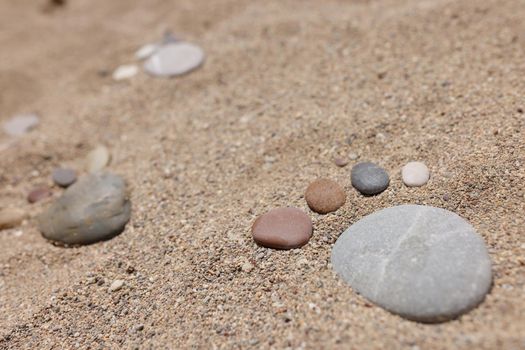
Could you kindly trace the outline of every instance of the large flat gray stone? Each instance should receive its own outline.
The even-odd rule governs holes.
[[[365,217],[353,225],[340,236],[333,248],[332,255],[333,268],[352,288],[376,304],[392,312],[412,320],[424,322],[440,322],[452,319],[472,309],[483,300],[491,285],[491,262],[483,240],[469,223],[454,213],[440,208],[415,205],[402,205],[381,210]]]

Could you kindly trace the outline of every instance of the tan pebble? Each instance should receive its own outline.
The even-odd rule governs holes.
[[[26,217],[26,213],[22,210],[17,208],[7,208],[0,210],[0,229],[6,229],[15,227],[21,224]]]
[[[331,213],[341,207],[346,202],[346,194],[342,187],[334,181],[327,179],[318,179],[310,184],[307,189],[305,194],[305,198],[309,207],[314,211],[321,214]]]

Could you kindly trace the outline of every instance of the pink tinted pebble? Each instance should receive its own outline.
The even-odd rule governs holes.
[[[280,249],[291,249],[300,247],[306,244],[311,237],[313,229],[312,223],[309,217],[300,209],[288,207],[271,210],[257,219],[252,226],[252,236],[256,243],[265,247]]]

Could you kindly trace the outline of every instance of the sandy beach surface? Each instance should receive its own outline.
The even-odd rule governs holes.
[[[21,138],[0,135],[0,207],[17,206],[32,216],[18,228],[0,231],[0,349],[521,349],[525,348],[525,2],[521,0],[409,0],[299,1],[197,0],[189,1],[69,0],[64,8],[48,9],[42,0],[0,0],[0,123],[18,113],[38,112],[41,125]],[[486,242],[493,265],[493,286],[482,305],[454,321],[432,325],[411,322],[377,307],[353,291],[331,270],[330,251],[338,236],[351,224],[378,209],[408,203],[431,205],[451,210],[470,221]],[[113,155],[109,169],[127,180],[133,206],[132,219],[122,234],[106,242],[75,248],[53,246],[40,235],[34,219],[53,199],[27,204],[27,192],[38,184],[51,184],[50,172],[59,164],[77,167],[88,151],[100,143],[106,145]],[[114,81],[110,73],[120,65],[135,63],[134,53],[141,45],[158,40],[166,30],[203,48],[207,58],[201,69],[174,79],[153,78],[142,71],[130,80]],[[259,247],[251,239],[250,226],[258,216],[277,206],[296,206],[305,210],[315,223],[312,240],[302,248],[283,252]],[[303,196],[307,185],[318,177],[328,177],[344,185],[348,195],[345,205],[333,214],[319,215],[309,211]],[[379,196],[363,197],[350,185],[350,166],[364,159],[380,164],[391,173],[391,186]],[[423,160],[431,170],[431,181],[422,188],[408,188],[401,183],[400,168],[411,160]],[[334,157],[359,156],[343,169],[334,165]],[[114,280],[124,280],[123,288],[114,292],[107,290]],[[54,199],[63,191],[54,187]]]

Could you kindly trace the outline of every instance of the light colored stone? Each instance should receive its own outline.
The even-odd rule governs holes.
[[[97,172],[105,168],[109,163],[111,159],[111,156],[108,149],[104,145],[100,145],[95,148],[87,155],[86,160],[86,170],[91,173]]]
[[[65,190],[62,196],[52,203],[50,207],[38,217],[38,226],[44,237],[56,243],[71,245],[89,244],[108,239],[122,232],[130,217],[131,211],[131,204],[127,195],[125,182],[121,177],[107,173],[98,173],[85,176]]]
[[[138,73],[138,67],[135,65],[121,65],[114,71],[112,76],[114,80],[119,81],[132,78],[133,77]]]
[[[9,208],[0,209],[0,229],[6,229],[15,227],[21,224],[26,217],[26,213],[22,209],[7,207]]]
[[[118,280],[120,279],[113,281],[111,285],[109,286],[109,290],[110,292],[114,292],[119,290],[124,286],[125,282],[122,280]]]
[[[439,322],[452,319],[468,311],[476,306],[483,300],[491,285],[491,263],[483,240],[469,223],[454,213],[439,208],[415,205],[402,205],[381,210],[365,217],[353,225],[342,234],[334,245],[332,253],[332,265],[336,272],[355,290],[371,301],[388,310],[409,319],[424,322]]]
[[[149,74],[160,77],[178,76],[189,72],[199,67],[204,62],[204,53],[200,47],[186,42],[172,42],[162,46],[148,58],[144,64],[144,68]]]
[[[21,114],[15,116],[3,124],[3,128],[6,133],[11,136],[21,136],[36,127],[39,123],[40,118],[35,114]]]
[[[417,187],[425,185],[429,180],[430,176],[430,172],[428,168],[423,162],[417,162],[413,161],[415,162],[410,162],[405,165],[402,169],[402,179],[405,184],[410,187]]]
[[[149,43],[151,44],[146,44],[137,50],[135,54],[135,58],[138,60],[144,60],[151,56],[151,55],[157,51],[160,46],[159,44]]]
[[[247,272],[247,273],[251,272],[254,268],[253,264],[247,261],[241,265],[241,269],[243,272]]]

